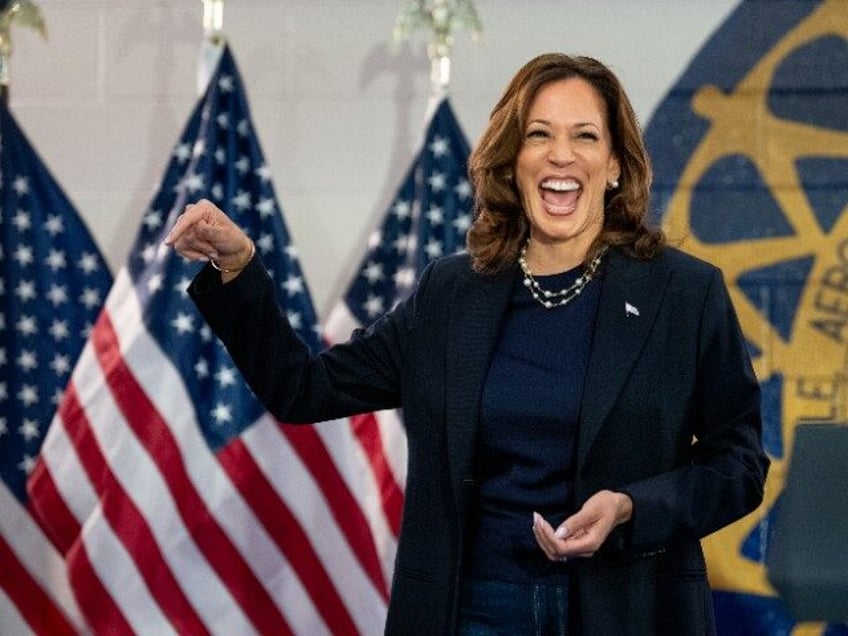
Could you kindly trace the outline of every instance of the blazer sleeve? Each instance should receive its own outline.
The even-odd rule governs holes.
[[[356,330],[348,342],[330,347],[319,353],[314,354],[292,328],[277,301],[273,283],[261,261],[257,256],[238,277],[226,284],[221,284],[219,274],[209,266],[205,267],[192,282],[188,291],[206,321],[225,346],[253,392],[271,414],[281,421],[292,423],[309,423],[342,417],[358,413],[400,406],[401,373],[408,337],[415,319],[416,294],[368,327]],[[422,289],[429,275],[425,271],[417,288]]]
[[[694,404],[694,440],[686,465],[617,489],[631,496],[634,503],[634,516],[626,534],[630,548],[638,551],[660,549],[671,543],[701,538],[740,518],[757,507],[762,501],[769,461],[762,447],[762,428],[759,385],[752,368],[745,341],[720,270],[713,268],[701,314],[697,348],[696,381]]]

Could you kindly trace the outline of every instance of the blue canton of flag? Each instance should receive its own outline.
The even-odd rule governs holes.
[[[64,614],[74,614],[75,608],[61,605],[66,583],[61,576],[49,578],[47,562],[59,558],[28,517],[26,480],[35,465],[42,443],[83,345],[112,284],[112,276],[90,234],[67,197],[43,165],[5,104],[0,103],[0,316],[0,534],[1,563],[0,584],[17,606],[23,620],[34,630],[52,628],[54,633],[64,633],[68,626]],[[0,633],[6,623],[0,619]]]
[[[26,502],[25,483],[78,355],[112,284],[111,274],[98,249],[74,208],[37,156],[6,106],[0,106],[0,220],[3,229],[0,250],[0,397],[2,411],[0,418],[0,473],[4,482],[21,502]]]
[[[372,235],[358,274],[350,286],[345,297],[349,309],[363,325],[368,324],[408,295],[421,272],[430,260],[465,249],[465,234],[470,225],[472,209],[472,191],[467,176],[468,143],[446,98],[439,102],[427,128],[424,144],[398,190],[381,226]]]

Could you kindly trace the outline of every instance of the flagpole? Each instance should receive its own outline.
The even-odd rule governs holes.
[[[450,80],[451,62],[450,57],[454,40],[454,32],[460,30],[469,30],[473,40],[477,40],[482,32],[482,25],[472,0],[409,0],[401,10],[395,23],[394,38],[397,43],[408,39],[413,31],[421,29],[429,29],[431,38],[426,50],[431,61],[431,107],[447,95]]]
[[[35,29],[46,39],[46,26],[38,6],[30,0],[13,0],[4,9],[0,10],[0,102],[7,105],[9,97],[10,73],[10,60],[12,51],[11,34],[11,26],[15,21]]]
[[[197,86],[198,94],[202,95],[206,90],[209,81],[217,66],[226,43],[226,39],[223,33],[224,0],[201,0],[203,7],[203,24],[204,38],[201,47],[197,76]]]

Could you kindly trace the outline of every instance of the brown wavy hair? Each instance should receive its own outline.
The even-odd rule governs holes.
[[[602,63],[589,57],[550,53],[533,58],[517,72],[492,112],[487,127],[469,159],[469,176],[475,192],[474,220],[467,236],[467,246],[475,271],[487,273],[502,271],[517,261],[520,250],[529,235],[529,225],[523,209],[514,176],[517,156],[522,146],[528,114],[534,98],[541,87],[554,81],[578,77],[593,85],[606,104],[606,117],[612,140],[612,148],[620,163],[619,187],[606,192],[603,228],[588,252],[586,262],[590,261],[604,245],[617,246],[636,258],[650,258],[666,243],[662,230],[649,228],[646,224],[652,171],[634,110],[618,78]]]

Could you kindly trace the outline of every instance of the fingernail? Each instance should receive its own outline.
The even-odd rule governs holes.
[[[541,516],[536,512],[534,512],[533,515],[533,528],[537,527],[541,520]]]
[[[567,528],[568,527],[562,526],[556,530],[555,534],[556,538],[560,539],[564,539],[568,537],[569,536],[569,532]]]

